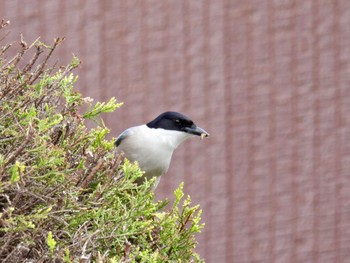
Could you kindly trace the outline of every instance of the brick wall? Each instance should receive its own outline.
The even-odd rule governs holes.
[[[54,36],[66,36],[67,40],[57,55],[61,64],[67,63],[73,52],[84,61],[79,71],[78,89],[85,95],[106,101],[113,96],[126,104],[114,114],[105,116],[106,122],[115,137],[127,127],[146,122],[165,110],[177,110],[190,116],[200,125],[212,134],[208,140],[193,140],[181,146],[175,154],[169,173],[162,179],[156,194],[160,198],[169,197],[181,181],[185,181],[185,190],[203,209],[203,220],[207,224],[199,239],[198,251],[208,262],[350,262],[350,42],[350,2],[346,0],[316,0],[294,1],[253,0],[181,1],[174,0],[84,1],[29,1],[7,0],[1,2],[0,17],[11,20],[11,32],[7,39],[18,39],[21,32],[28,42],[40,36],[48,43]]]

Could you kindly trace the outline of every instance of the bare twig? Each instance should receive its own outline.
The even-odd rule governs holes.
[[[26,72],[32,69],[33,65],[35,64],[41,53],[43,53],[44,50],[43,49],[41,46],[37,45],[36,47],[36,51],[34,55],[27,65],[24,67],[23,72]]]
[[[5,166],[12,163],[15,159],[23,150],[28,144],[28,143],[31,139],[32,136],[34,132],[34,130],[30,125],[25,139],[22,143],[5,161]]]
[[[2,19],[0,22],[0,29],[1,29],[9,25],[11,23],[9,22],[11,21],[7,20]]]
[[[80,185],[82,188],[86,188],[88,184],[92,181],[93,178],[96,174],[101,168],[103,164],[103,160],[101,159],[99,159],[96,165],[91,171],[88,176],[84,179]]]
[[[33,84],[39,76],[43,73],[43,69],[45,68],[48,61],[52,55],[52,54],[56,48],[64,39],[65,38],[56,38],[54,44],[50,50],[50,51],[46,57],[43,63],[39,65],[38,69],[37,69],[35,74],[32,79],[31,78],[30,84]]]

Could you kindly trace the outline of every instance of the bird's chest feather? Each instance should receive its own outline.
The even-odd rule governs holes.
[[[153,170],[159,170],[163,173],[167,171],[169,166],[174,149],[163,143],[155,141],[151,144],[148,142],[140,142],[140,144],[134,146],[140,154],[135,154],[132,158],[136,161],[138,161],[141,168],[146,171]]]
[[[159,175],[164,173],[168,170],[172,155],[176,147],[186,138],[179,138],[180,133],[164,131],[153,129],[152,130],[139,128],[128,132],[128,135],[118,147],[118,149],[124,152],[126,158],[132,161],[137,161],[141,169],[149,173],[159,174]]]

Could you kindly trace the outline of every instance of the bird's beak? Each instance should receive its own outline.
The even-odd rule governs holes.
[[[203,139],[204,137],[208,137],[209,135],[210,134],[203,129],[199,127],[195,126],[196,127],[187,127],[186,126],[185,131],[188,133],[199,136]]]

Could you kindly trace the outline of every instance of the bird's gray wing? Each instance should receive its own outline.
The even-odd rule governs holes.
[[[124,132],[119,135],[115,142],[115,146],[118,147],[124,139],[128,137],[130,134],[130,130],[125,130]]]

